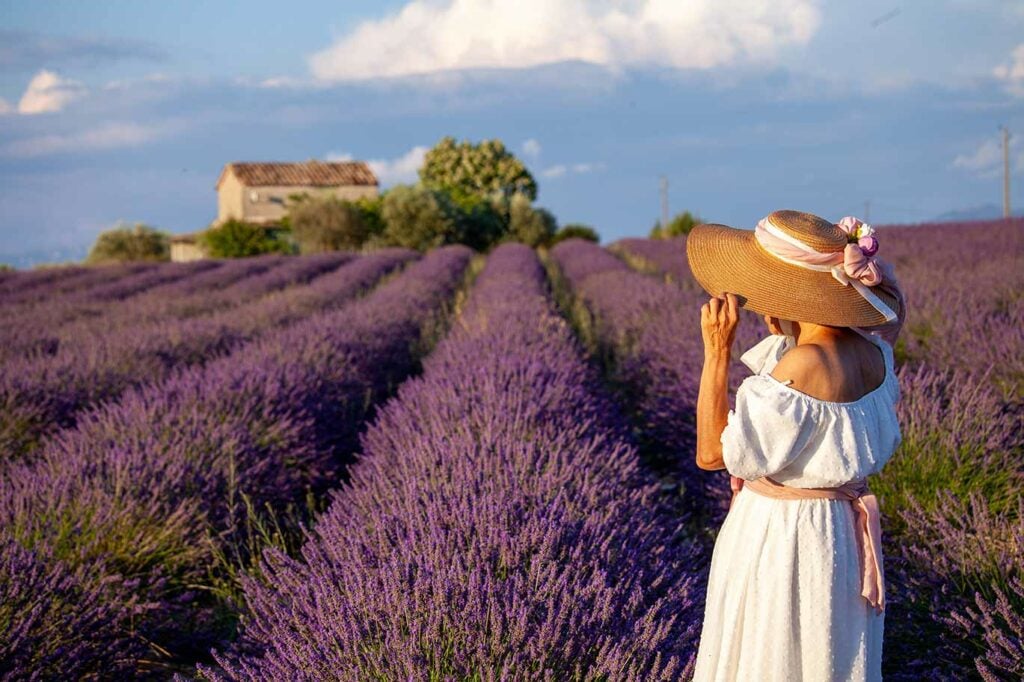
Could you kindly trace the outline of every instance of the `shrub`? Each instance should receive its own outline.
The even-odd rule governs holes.
[[[103,232],[98,236],[86,259],[87,264],[105,264],[132,261],[169,261],[169,236],[165,233],[141,223],[137,223],[132,227],[122,225]]]
[[[382,216],[383,196],[378,195],[370,197],[363,197],[353,202],[358,209],[366,230],[368,238],[381,235],[384,231],[384,224]]]
[[[547,243],[553,238],[557,229],[557,222],[554,216],[547,210],[533,207],[528,196],[522,193],[518,193],[513,195],[509,202],[509,223],[508,234],[514,240],[532,246],[536,246]]]
[[[651,230],[650,237],[656,239],[664,239],[686,235],[697,225],[703,222],[701,219],[688,211],[685,211],[675,216],[666,226],[662,226],[660,222],[655,225]]]
[[[362,210],[354,203],[329,196],[306,200],[299,203],[289,212],[289,216],[292,233],[301,253],[316,253],[330,251],[358,249],[365,241],[369,235],[368,227],[364,219]]]
[[[592,227],[583,224],[573,223],[564,226],[556,232],[551,241],[553,245],[567,239],[574,238],[578,238],[597,243],[600,239],[599,235]]]
[[[508,232],[507,211],[501,209],[501,201],[477,196],[449,196],[458,211],[458,217],[455,241],[479,251],[484,251],[500,241]]]
[[[200,244],[212,258],[232,258],[253,256],[268,253],[289,253],[291,249],[280,229],[268,228],[234,219],[229,219],[218,226],[210,228],[201,234],[199,238]]]
[[[426,250],[443,244],[456,242],[458,234],[459,210],[444,193],[417,186],[404,185],[392,188],[384,197],[381,212],[384,225],[383,237],[388,244],[421,250]]]

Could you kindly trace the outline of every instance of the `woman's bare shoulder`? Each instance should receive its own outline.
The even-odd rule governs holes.
[[[879,357],[877,348],[870,349],[876,357],[866,356],[867,351],[839,354],[835,349],[812,343],[795,346],[785,353],[771,372],[771,377],[818,400],[847,402],[856,400],[879,385],[884,377],[884,361]]]
[[[828,369],[828,357],[824,348],[815,344],[806,344],[793,347],[783,354],[770,374],[775,378],[783,381],[792,379],[795,383],[801,383],[801,379],[805,379]]]

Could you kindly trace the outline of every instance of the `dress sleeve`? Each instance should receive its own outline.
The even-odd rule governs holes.
[[[813,441],[817,428],[811,405],[798,394],[769,376],[753,375],[744,380],[737,392],[735,409],[730,411],[727,425],[722,434],[723,459],[727,470],[733,475],[748,480],[771,475],[785,468]]]

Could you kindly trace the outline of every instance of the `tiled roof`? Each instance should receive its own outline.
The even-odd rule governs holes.
[[[311,160],[306,162],[234,162],[226,164],[216,184],[217,189],[230,169],[242,184],[249,187],[264,186],[303,186],[324,187],[362,185],[378,185],[378,179],[366,163],[361,161],[325,162]]]

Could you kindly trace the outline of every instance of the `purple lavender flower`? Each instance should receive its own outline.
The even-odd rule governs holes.
[[[241,643],[232,654],[218,655],[221,670],[203,669],[208,677],[235,679],[403,679],[448,678],[521,679],[525,677],[675,680],[690,674],[698,625],[689,615],[698,585],[694,545],[681,531],[682,520],[657,502],[657,486],[639,468],[624,425],[566,325],[549,302],[540,265],[531,249],[507,244],[492,252],[453,331],[426,361],[424,376],[404,384],[363,437],[363,454],[296,559],[268,551],[262,573],[245,582],[250,614]]]
[[[131,594],[138,602],[157,605],[134,622],[140,636],[158,645],[147,657],[182,656],[224,634],[206,613],[231,606],[214,603],[194,586],[207,585],[218,568],[217,556],[238,542],[245,511],[243,495],[255,505],[281,508],[336,482],[356,445],[358,431],[376,403],[416,367],[425,331],[458,287],[471,252],[462,246],[436,250],[363,298],[293,324],[206,366],[178,370],[164,381],[128,390],[119,400],[84,413],[75,428],[54,435],[31,462],[0,471],[0,525],[18,544],[37,549],[77,570],[103,558],[103,570],[84,574],[92,586],[116,574],[134,582]],[[15,628],[28,614],[15,614]]]

